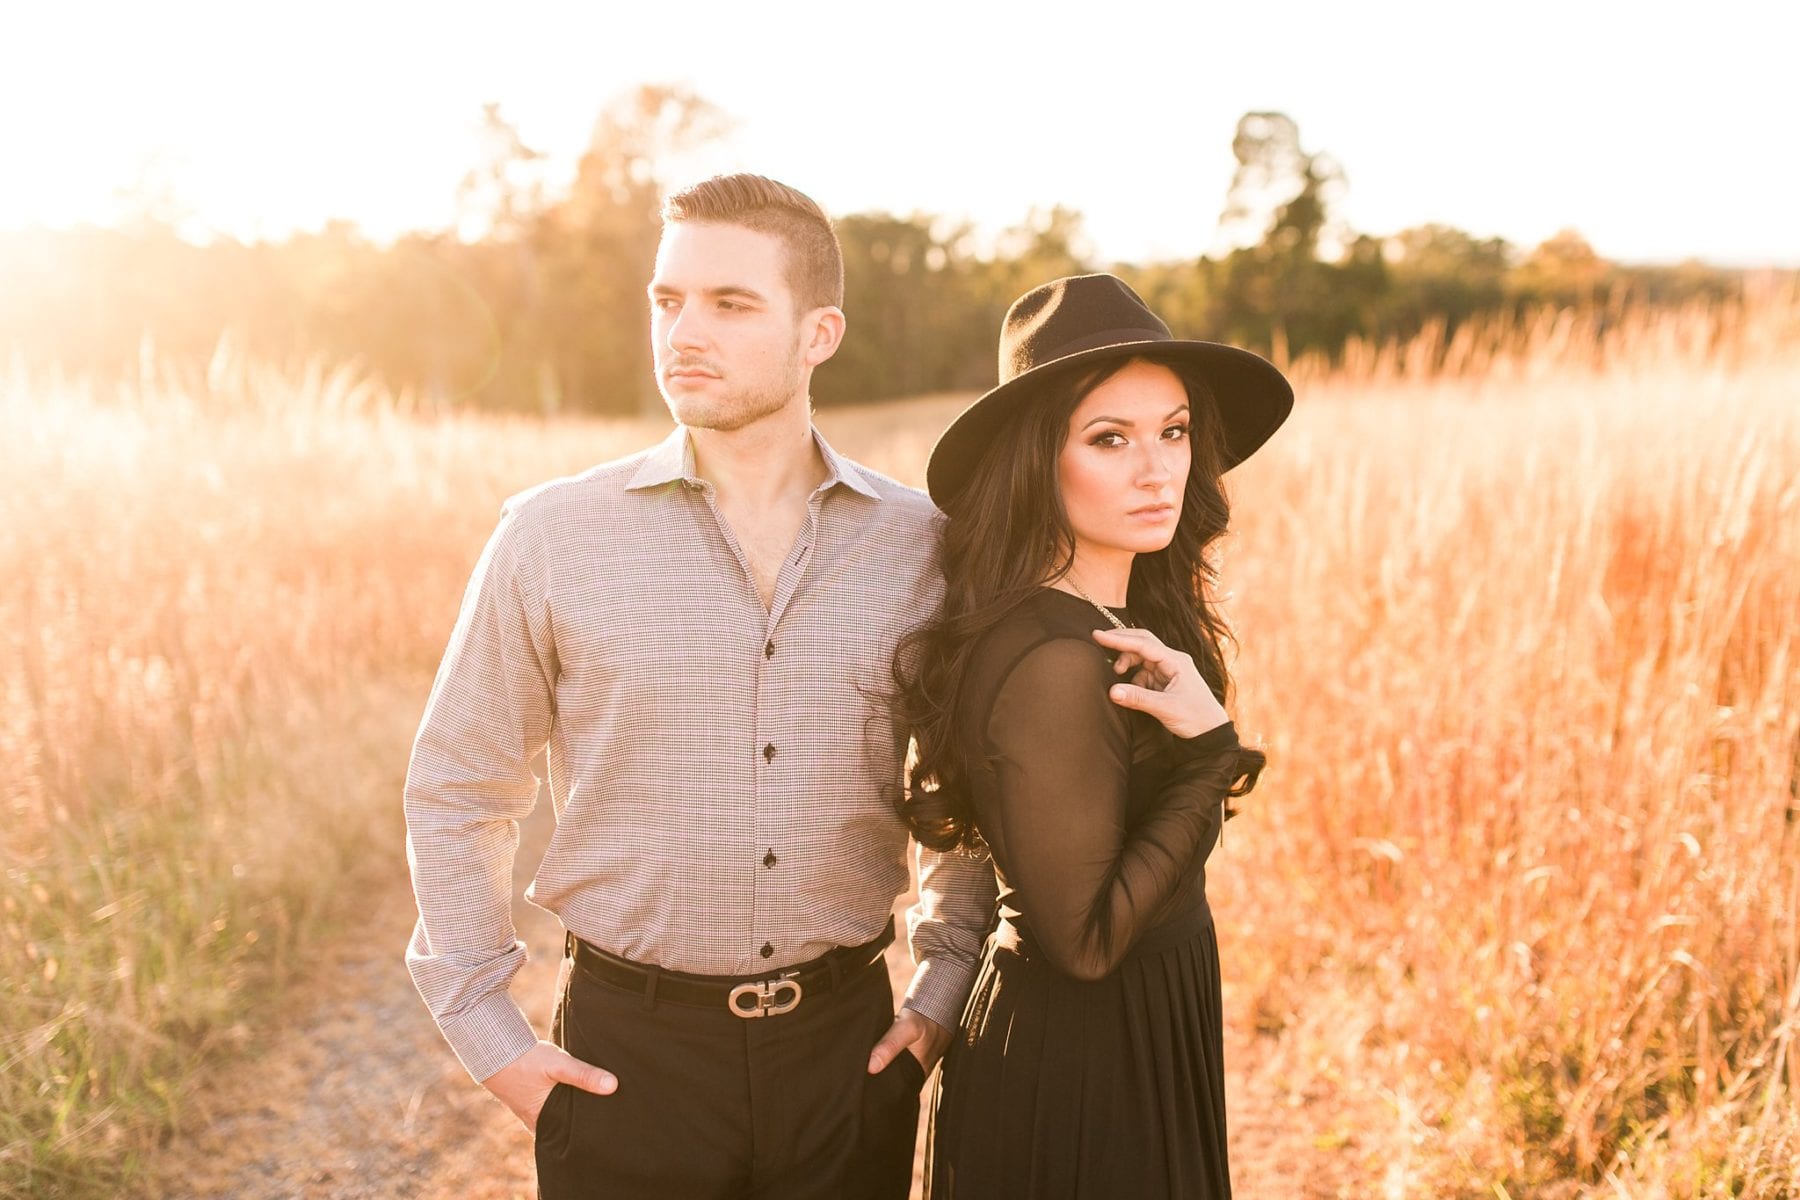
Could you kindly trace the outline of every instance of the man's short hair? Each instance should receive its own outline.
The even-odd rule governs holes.
[[[799,310],[842,305],[844,294],[844,269],[841,249],[828,219],[816,203],[798,190],[763,176],[741,173],[713,177],[673,193],[665,200],[661,214],[664,223],[688,221],[736,224],[774,237],[783,245],[787,279]]]

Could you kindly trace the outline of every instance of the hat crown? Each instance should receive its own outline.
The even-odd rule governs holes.
[[[1002,430],[1026,406],[1068,396],[1053,381],[1069,379],[1062,371],[1145,356],[1204,378],[1224,433],[1223,469],[1228,469],[1252,454],[1286,418],[1293,404],[1293,390],[1275,366],[1247,350],[1215,343],[1177,338],[1124,281],[1112,275],[1094,274],[1057,279],[1023,294],[1008,310],[999,339],[998,384],[969,406],[940,437],[927,464],[927,490],[940,505],[952,504]]]
[[[1107,273],[1060,278],[1033,289],[1019,298],[1007,312],[999,345],[998,377],[1002,384],[1039,366],[1073,354],[1103,346],[1173,340],[1168,328],[1124,281]]]

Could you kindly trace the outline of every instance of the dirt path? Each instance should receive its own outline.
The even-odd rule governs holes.
[[[401,885],[370,901],[364,936],[334,949],[317,974],[320,983],[263,1037],[263,1045],[213,1079],[189,1107],[184,1131],[152,1165],[146,1195],[213,1200],[369,1200],[405,1197],[452,1197],[462,1200],[527,1200],[535,1195],[529,1136],[502,1107],[468,1079],[439,1036],[405,971],[400,954],[415,916],[410,892]],[[1374,1175],[1333,1109],[1343,1097],[1289,1090],[1279,1055],[1228,1029],[1233,1171],[1237,1195],[1248,1200],[1314,1200],[1375,1194]],[[515,989],[535,1025],[547,1029],[561,934],[555,919],[520,901],[515,916],[532,953]],[[548,813],[543,807],[525,827],[515,894],[521,892],[549,834]],[[890,965],[899,979],[911,966],[896,952]]]

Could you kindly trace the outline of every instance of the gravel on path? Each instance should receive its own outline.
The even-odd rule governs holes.
[[[403,949],[416,915],[398,845],[395,887],[370,899],[362,930],[329,947],[306,985],[290,991],[288,1011],[260,1024],[256,1044],[206,1082],[186,1108],[183,1129],[150,1165],[144,1195],[184,1200],[384,1200],[419,1197],[471,1200],[531,1200],[535,1192],[530,1136],[504,1108],[468,1078],[439,1035],[404,968]],[[1342,1097],[1311,1080],[1305,1089],[1290,1089],[1282,1056],[1238,1030],[1227,1029],[1233,1179],[1239,1200],[1319,1200],[1380,1194],[1355,1138],[1312,1131],[1343,1129]],[[531,954],[513,989],[540,1033],[548,1030],[562,937],[558,921],[519,898],[515,919]],[[552,830],[547,803],[524,823],[514,893],[520,896]],[[910,962],[898,946],[889,954],[897,987],[910,973]]]

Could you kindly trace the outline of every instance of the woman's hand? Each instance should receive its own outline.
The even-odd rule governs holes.
[[[1155,635],[1144,629],[1130,628],[1122,630],[1104,629],[1093,631],[1096,642],[1119,653],[1113,670],[1127,679],[1111,687],[1108,695],[1119,706],[1143,711],[1156,718],[1177,738],[1192,738],[1225,724],[1229,718],[1188,654],[1167,647]]]

